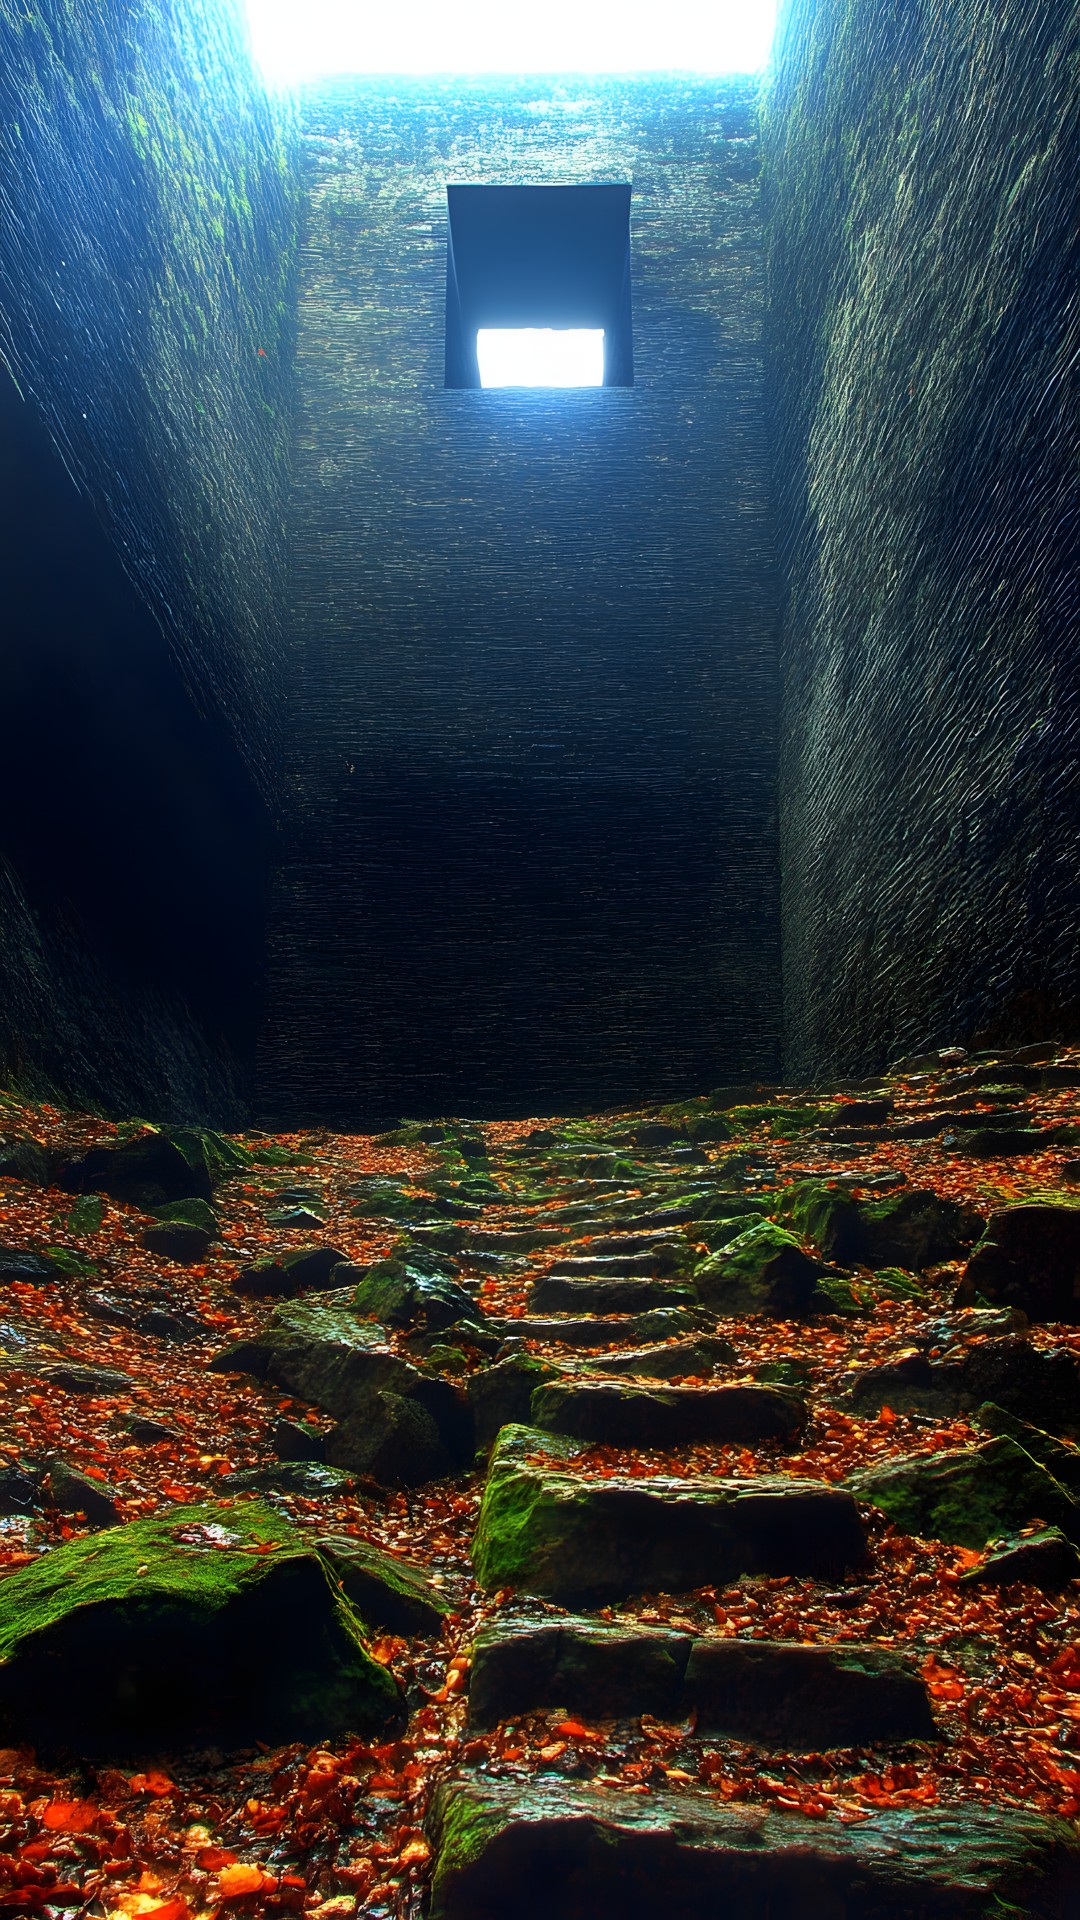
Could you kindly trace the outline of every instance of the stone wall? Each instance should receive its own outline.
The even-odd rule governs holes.
[[[782,833],[785,1001],[791,1072],[874,1071],[887,1057],[928,1042],[1073,1034],[1078,1025],[1077,700],[1077,362],[1078,13],[1063,0],[919,0],[792,0],[783,24],[763,130],[771,369],[785,590]]]
[[[26,1082],[160,1111],[231,1094],[237,1059],[252,1048],[272,799],[279,776],[281,603],[295,272],[295,149],[290,116],[263,89],[250,65],[239,0],[136,0],[123,6],[0,0],[0,354],[18,386],[2,392],[4,432],[5,762],[0,852],[10,864],[0,1051]],[[175,1035],[186,1027],[200,1070],[177,1081]],[[38,978],[33,1021],[18,1013],[29,976]],[[110,1003],[111,1065],[95,1007]],[[65,1063],[80,1057],[87,1072],[68,1086]]]
[[[778,1036],[774,735],[774,595],[761,372],[761,251],[752,91],[745,82],[537,79],[507,83],[341,82],[311,91],[303,104],[306,217],[299,318],[299,413],[291,539],[295,674],[288,707],[295,802],[272,930],[272,995],[262,1083],[267,1110],[360,1123],[416,1111],[526,1112],[656,1094],[776,1071]],[[447,183],[631,183],[635,385],[563,394],[448,390],[443,386]]]

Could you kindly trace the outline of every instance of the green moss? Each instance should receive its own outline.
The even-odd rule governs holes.
[[[782,1139],[796,1136],[803,1131],[826,1123],[835,1116],[836,1105],[792,1107],[773,1105],[740,1105],[727,1110],[726,1118],[735,1131],[741,1133],[764,1127],[772,1137]]]
[[[506,1816],[494,1807],[469,1800],[467,1789],[461,1786],[447,1802],[442,1822],[439,1847],[432,1887],[433,1897],[437,1900],[446,1881],[478,1860],[506,1823]]]
[[[834,1275],[821,1275],[815,1286],[812,1303],[815,1311],[865,1318],[872,1310],[876,1300],[873,1290],[863,1282],[855,1278],[844,1278]]]
[[[227,1509],[208,1506],[184,1507],[66,1543],[0,1583],[0,1666],[15,1660],[31,1638],[65,1619],[75,1606],[136,1601],[141,1607],[153,1599],[180,1600],[212,1613],[265,1575],[264,1551],[301,1558],[306,1551],[289,1520],[258,1502]],[[218,1529],[230,1544],[178,1547],[177,1534],[188,1527],[195,1533],[208,1527]]]
[[[892,1462],[857,1473],[847,1483],[851,1491],[880,1507],[898,1527],[909,1533],[979,1549],[989,1540],[1037,1518],[1051,1524],[1061,1524],[1068,1533],[1076,1529],[1077,1510],[1066,1489],[1011,1437],[1003,1436],[977,1447]]]
[[[163,1204],[152,1209],[154,1217],[162,1222],[183,1224],[201,1228],[217,1240],[221,1237],[218,1219],[213,1207],[207,1202],[196,1197],[192,1197]]]
[[[64,1246],[52,1245],[41,1250],[63,1271],[76,1275],[89,1275],[96,1271],[93,1263],[78,1252]]]
[[[926,1291],[912,1274],[899,1267],[884,1267],[875,1271],[873,1278],[874,1291],[878,1297],[924,1304],[927,1299]]]
[[[295,1150],[281,1147],[271,1142],[254,1144],[246,1149],[250,1159],[256,1165],[276,1167],[287,1167],[310,1166],[312,1162],[311,1157]]]
[[[451,1607],[418,1567],[401,1557],[350,1536],[327,1535],[318,1539],[318,1550],[328,1566],[332,1581],[355,1608],[359,1617],[377,1627],[408,1634],[430,1634],[437,1631]]]
[[[101,1228],[105,1212],[105,1203],[99,1195],[86,1194],[80,1197],[75,1203],[64,1222],[67,1231],[75,1235],[91,1235],[97,1233]]]
[[[478,1582],[487,1590],[516,1585],[532,1573],[545,1542],[552,1537],[552,1528],[544,1523],[547,1516],[563,1518],[562,1504],[555,1502],[544,1481],[523,1471],[490,1474],[482,1499],[477,1528],[470,1550]]]
[[[695,1268],[693,1278],[696,1293],[703,1305],[724,1312],[774,1312],[803,1311],[809,1306],[818,1267],[804,1252],[797,1238],[770,1220],[759,1220]]]

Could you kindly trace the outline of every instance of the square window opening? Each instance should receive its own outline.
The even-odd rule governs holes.
[[[630,185],[569,186],[449,186],[445,383],[447,387],[516,386],[539,388],[633,385],[630,268]]]

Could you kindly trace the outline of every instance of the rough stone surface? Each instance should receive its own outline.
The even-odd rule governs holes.
[[[706,1376],[737,1361],[737,1350],[724,1338],[704,1336],[602,1355],[585,1363],[596,1370],[619,1375],[625,1374],[653,1378],[677,1378],[687,1376]]]
[[[543,1317],[530,1314],[520,1319],[508,1319],[499,1323],[506,1336],[561,1344],[576,1348],[610,1348],[622,1339],[637,1343],[691,1334],[711,1317],[699,1310],[674,1308],[617,1317],[569,1314],[562,1317]]]
[[[201,1226],[180,1222],[164,1222],[160,1225],[144,1228],[140,1234],[140,1244],[148,1251],[180,1264],[193,1264],[204,1259],[211,1245],[211,1235]]]
[[[527,1616],[501,1620],[479,1634],[473,1646],[468,1715],[477,1726],[488,1726],[528,1711],[560,1708],[589,1719],[625,1718],[648,1712],[675,1721],[692,1715],[698,1732],[717,1732],[771,1746],[810,1750],[934,1738],[936,1731],[925,1686],[899,1654],[869,1646],[831,1647],[736,1639],[712,1640],[631,1620],[609,1622],[571,1616],[538,1619]]]
[[[466,1390],[473,1414],[477,1448],[485,1449],[491,1446],[502,1426],[509,1424],[527,1424],[530,1418],[533,1393],[538,1386],[557,1375],[558,1370],[550,1362],[524,1352],[509,1355],[492,1366],[473,1373],[467,1381]]]
[[[224,1476],[216,1485],[229,1492],[292,1493],[307,1499],[328,1498],[349,1492],[354,1484],[349,1472],[324,1461],[302,1460],[279,1460],[265,1465],[239,1470]]]
[[[445,1257],[424,1249],[411,1249],[370,1266],[361,1276],[356,1268],[344,1267],[337,1277],[343,1284],[355,1278],[354,1304],[359,1314],[373,1317],[386,1326],[443,1330],[456,1322],[478,1318],[478,1310],[471,1298],[456,1281],[454,1264]]]
[[[960,1576],[961,1585],[1007,1586],[1017,1583],[1038,1588],[1046,1592],[1057,1592],[1080,1577],[1080,1551],[1058,1528],[1042,1527],[993,1541],[984,1559],[979,1565],[966,1569]]]
[[[463,1463],[448,1445],[432,1412],[419,1399],[384,1388],[373,1392],[348,1417],[330,1431],[326,1441],[326,1457],[332,1464],[367,1476],[384,1485],[416,1486],[448,1475]]]
[[[118,1515],[116,1490],[106,1481],[97,1481],[65,1461],[53,1458],[49,1463],[43,1486],[43,1496],[46,1504],[66,1513],[84,1513],[89,1524],[94,1527],[110,1527],[116,1522]]]
[[[36,1249],[2,1246],[0,1250],[0,1282],[7,1280],[27,1281],[40,1284],[62,1278],[65,1271],[64,1267],[48,1253]]]
[[[967,1804],[938,1810],[885,1809],[866,1821],[840,1826],[755,1808],[723,1806],[699,1793],[638,1795],[558,1780],[513,1782],[460,1772],[439,1784],[428,1821],[435,1857],[430,1920],[600,1920],[653,1920],[656,1913],[737,1915],[740,1920],[779,1920],[780,1916],[813,1915],[815,1920],[1000,1920],[1003,1914],[1023,1914],[1027,1920],[1071,1920],[1080,1891],[1080,1850],[1071,1824],[1024,1811]]]
[[[137,1386],[134,1377],[118,1369],[92,1367],[72,1362],[60,1362],[43,1366],[39,1370],[41,1379],[69,1393],[106,1396],[125,1392]]]
[[[829,1259],[844,1265],[878,1268],[892,1265],[918,1270],[965,1253],[977,1237],[984,1223],[976,1211],[929,1190],[907,1188],[875,1198],[858,1198],[812,1181],[792,1187],[782,1202],[785,1217]]]
[[[0,1178],[16,1179],[37,1187],[47,1187],[50,1182],[50,1157],[40,1143],[28,1135],[4,1132],[0,1134]]]
[[[1080,1429],[1080,1370],[1073,1355],[1064,1349],[1046,1351],[1019,1337],[980,1339],[962,1351],[951,1352],[935,1362],[924,1351],[910,1350],[876,1366],[859,1369],[840,1381],[841,1395],[854,1409],[876,1411],[886,1404],[894,1411],[918,1411],[942,1414],[967,1412],[988,1399],[1014,1414],[1037,1413],[1042,1424],[1067,1429]]]
[[[588,1277],[581,1271],[572,1276],[545,1275],[532,1283],[528,1291],[528,1305],[532,1314],[539,1315],[563,1312],[576,1315],[639,1314],[654,1308],[687,1304],[695,1298],[692,1288],[676,1281],[646,1277],[628,1277],[594,1274]]]
[[[266,1327],[256,1336],[222,1352],[209,1363],[217,1371],[248,1371],[335,1415],[347,1430],[339,1443],[327,1442],[327,1458],[360,1473],[374,1470],[360,1462],[368,1433],[405,1431],[409,1417],[387,1403],[377,1404],[380,1393],[414,1404],[433,1421],[440,1452],[430,1454],[439,1473],[450,1470],[445,1461],[461,1467],[472,1455],[472,1423],[462,1389],[394,1353],[387,1343],[385,1330],[359,1318],[348,1293],[311,1294],[275,1308]],[[429,1433],[425,1423],[413,1421],[409,1428]]]
[[[81,1159],[67,1163],[58,1173],[59,1184],[71,1192],[104,1192],[116,1199],[151,1208],[175,1200],[198,1198],[209,1201],[219,1179],[248,1165],[244,1154],[223,1136],[204,1128],[164,1128],[146,1132],[121,1143],[110,1142],[90,1149]]]

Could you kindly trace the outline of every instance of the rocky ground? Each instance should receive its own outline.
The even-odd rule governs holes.
[[[0,1409],[0,1907],[49,1915],[432,1914],[435,1920],[651,1913],[659,1900],[758,1917],[1080,1913],[1080,1370],[1080,1054],[1047,1046],[994,1056],[952,1050],[901,1063],[879,1082],[826,1089],[730,1088],[664,1108],[509,1123],[410,1123],[376,1137],[156,1130],[6,1098],[0,1116]]]

